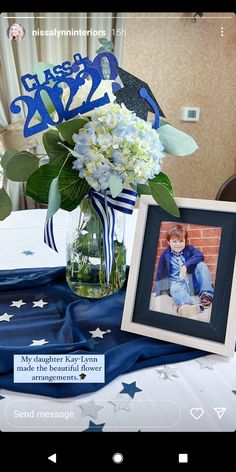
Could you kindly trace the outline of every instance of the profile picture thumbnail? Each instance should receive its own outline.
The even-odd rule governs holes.
[[[21,24],[15,23],[8,28],[8,29],[7,33],[10,40],[14,41],[18,41],[22,39],[25,35],[25,31],[24,28]]]

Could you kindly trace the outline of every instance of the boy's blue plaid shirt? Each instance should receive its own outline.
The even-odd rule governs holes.
[[[185,258],[182,251],[179,253],[174,252],[176,251],[171,250],[170,267],[170,279],[173,280],[179,280],[180,273],[180,269],[184,263],[185,262]]]

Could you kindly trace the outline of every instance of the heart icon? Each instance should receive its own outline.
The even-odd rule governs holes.
[[[201,408],[193,408],[190,410],[190,414],[194,417],[193,418],[197,420],[200,419],[203,415],[204,414],[204,410]]]

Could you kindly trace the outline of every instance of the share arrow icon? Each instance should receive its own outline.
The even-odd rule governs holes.
[[[216,411],[218,418],[219,419],[221,419],[223,416],[226,410],[226,408],[222,407],[217,407],[213,409]]]

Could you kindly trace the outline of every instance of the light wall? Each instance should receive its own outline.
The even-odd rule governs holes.
[[[232,19],[211,19],[206,16],[234,16],[229,13],[206,14],[195,22],[191,19],[186,18],[190,13],[178,14],[181,18],[165,18],[157,19],[153,16],[167,17],[167,14],[158,14],[126,13],[124,23],[124,54],[122,67],[147,82],[166,116],[167,121],[177,128],[193,136],[200,148],[190,157],[166,157],[163,169],[171,178],[176,196],[183,197],[214,199],[220,186],[228,177],[236,172],[236,16]],[[198,106],[201,110],[200,121],[196,123],[180,121],[180,111],[182,106]],[[221,27],[224,27],[224,37],[221,36]],[[153,18],[140,18],[148,15]]]

